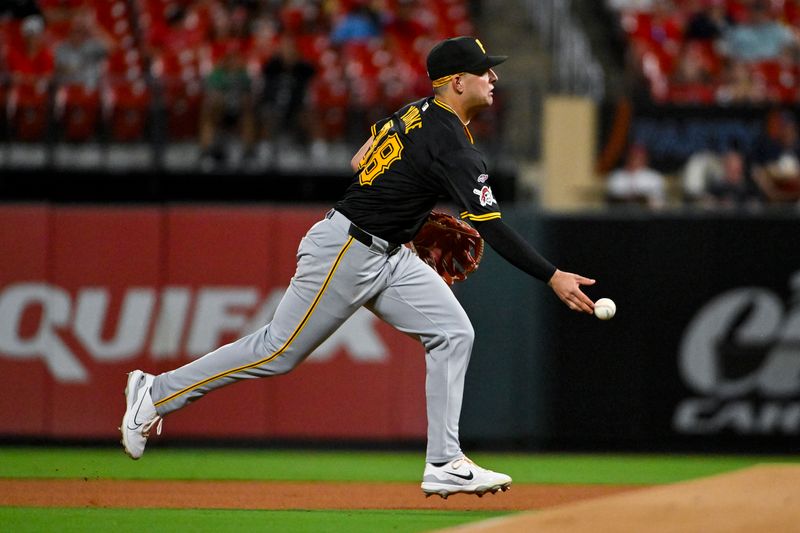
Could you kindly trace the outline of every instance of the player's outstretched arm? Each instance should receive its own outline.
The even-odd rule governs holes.
[[[596,281],[577,274],[561,271],[557,269],[549,281],[548,284],[556,294],[571,310],[593,314],[594,305],[592,301],[581,289],[581,285],[593,285]]]
[[[589,313],[593,313],[593,302],[580,289],[581,285],[592,285],[595,281],[576,274],[560,271],[539,253],[515,231],[499,219],[495,219],[474,224],[486,242],[501,256],[519,269],[548,284],[562,301],[572,310]]]

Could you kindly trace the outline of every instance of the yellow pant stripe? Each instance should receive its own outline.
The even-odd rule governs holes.
[[[284,344],[276,351],[265,358],[252,363],[219,373],[200,382],[194,384],[174,393],[169,396],[154,403],[155,406],[159,406],[169,402],[191,391],[216,380],[239,372],[266,364],[272,361],[282,354],[291,344],[300,333],[313,313],[334,274],[341,262],[344,255],[349,248],[353,241],[353,237],[349,237],[339,253],[323,283],[306,313],[296,328]]]

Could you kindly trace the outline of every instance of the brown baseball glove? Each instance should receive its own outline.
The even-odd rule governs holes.
[[[470,274],[478,268],[483,253],[484,243],[478,231],[466,223],[448,214],[434,210],[411,243],[411,247],[421,259],[429,265],[450,285],[457,281],[463,281]]]

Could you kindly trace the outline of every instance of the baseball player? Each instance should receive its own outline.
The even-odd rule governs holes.
[[[475,335],[470,320],[447,284],[405,244],[413,239],[439,200],[448,198],[460,207],[460,217],[476,226],[487,243],[509,262],[545,283],[573,310],[592,313],[593,303],[580,288],[595,281],[557,269],[502,221],[483,156],[475,147],[468,125],[477,112],[492,105],[494,87],[498,78],[493,68],[507,57],[488,55],[481,41],[471,37],[455,37],[436,44],[426,59],[434,95],[411,103],[373,125],[370,136],[353,158],[354,179],[341,200],[304,235],[299,246],[296,272],[270,323],[253,333],[174,370],[155,376],[136,370],[129,374],[126,390],[126,411],[121,424],[122,443],[129,456],[138,459],[154,426],[160,434],[162,418],[213,390],[243,379],[273,376],[291,371],[362,305],[399,330],[420,339],[426,351],[427,449],[422,488],[426,495],[437,494],[443,497],[459,492],[479,494],[508,489],[512,480],[508,475],[481,468],[467,458],[460,448],[458,431],[464,381]]]

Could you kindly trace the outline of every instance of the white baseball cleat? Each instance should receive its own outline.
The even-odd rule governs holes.
[[[143,454],[147,439],[153,426],[157,424],[156,428],[157,434],[161,434],[162,423],[163,419],[157,414],[151,395],[151,388],[154,380],[154,376],[138,370],[129,373],[125,391],[126,401],[126,410],[120,428],[122,437],[121,441],[126,453],[133,459],[139,459]]]
[[[421,487],[426,497],[436,494],[445,499],[451,494],[460,493],[477,494],[480,498],[487,492],[495,493],[499,490],[504,491],[508,490],[512,482],[511,476],[481,468],[466,457],[461,457],[439,467],[427,463],[425,468]]]

